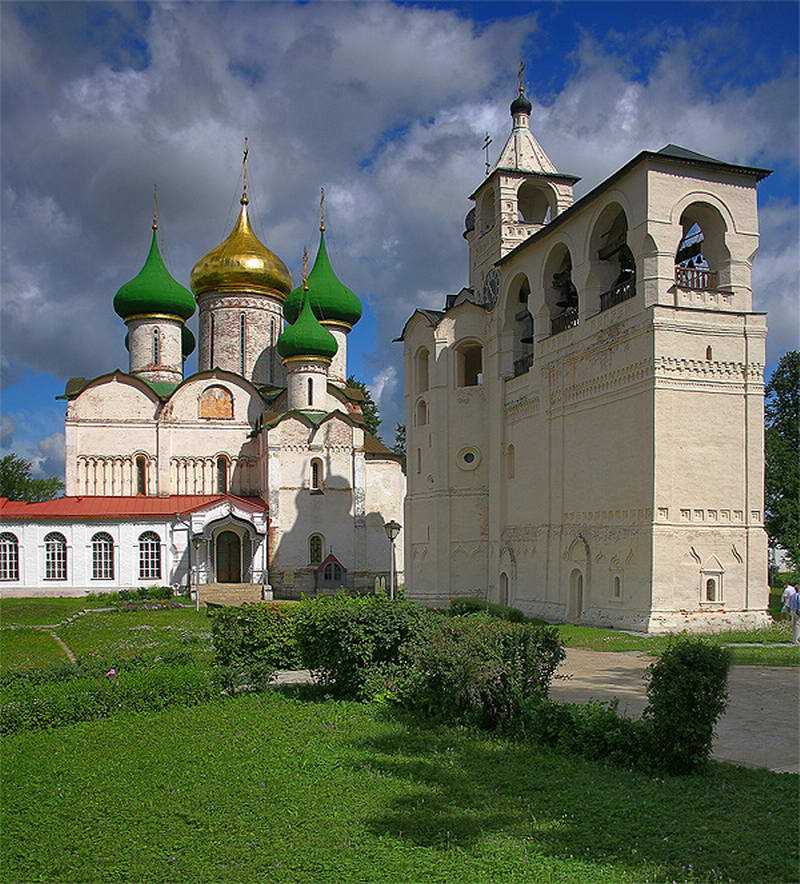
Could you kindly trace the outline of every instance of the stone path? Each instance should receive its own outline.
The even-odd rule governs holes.
[[[800,772],[800,669],[788,667],[732,666],[729,677],[730,705],[718,725],[713,754],[718,759],[748,766],[768,768],[777,771]],[[644,673],[653,659],[638,652],[600,652],[570,647],[551,688],[551,697],[566,702],[585,702],[590,699],[607,701],[618,698],[618,712],[633,717],[640,716],[646,704]]]

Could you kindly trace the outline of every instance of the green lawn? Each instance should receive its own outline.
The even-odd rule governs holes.
[[[68,597],[60,598],[0,598],[0,626],[4,627],[12,625],[42,625],[57,624],[78,611],[83,609],[109,606],[111,602],[105,602],[96,598],[74,598]]]
[[[617,881],[724,880],[773,882],[795,880],[798,862],[795,832],[798,808],[798,777],[715,764],[706,776],[658,779],[595,764],[523,744],[450,729],[431,729],[390,718],[379,707],[337,702],[308,702],[271,692],[154,714],[138,714],[2,739],[4,880],[470,881]]]
[[[198,612],[188,607],[175,609],[123,611],[92,613],[77,619],[55,631],[77,656],[93,654],[105,659],[122,658],[151,653],[156,654],[171,650],[194,650],[199,658],[210,659],[212,651],[211,640],[211,624],[204,610]]]
[[[67,662],[67,657],[64,651],[47,631],[28,629],[13,630],[4,628],[0,633],[0,672],[18,669],[26,669],[46,666],[57,663]]]

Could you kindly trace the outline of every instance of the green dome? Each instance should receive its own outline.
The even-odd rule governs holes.
[[[186,325],[182,325],[181,330],[182,355],[185,360],[194,350],[196,345],[195,337],[191,330]]]
[[[319,248],[313,267],[308,276],[307,281],[311,306],[317,319],[339,322],[352,326],[358,322],[362,314],[361,304],[357,296],[338,279],[331,265],[325,245],[324,232],[321,231]],[[290,293],[284,304],[284,315],[289,322],[293,322],[299,314],[303,298],[303,287],[298,287]]]
[[[316,318],[309,302],[308,292],[301,289],[302,304],[299,315],[293,323],[287,326],[279,337],[277,343],[277,351],[283,358],[298,357],[321,357],[331,359],[335,356],[338,346],[334,337]]]
[[[158,247],[156,230],[154,228],[149,254],[142,269],[135,277],[120,288],[114,298],[114,309],[123,320],[139,314],[157,313],[173,315],[186,320],[195,312],[195,300],[190,291],[179,284],[170,274],[165,266]]]

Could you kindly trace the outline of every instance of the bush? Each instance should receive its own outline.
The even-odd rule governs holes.
[[[553,674],[566,654],[555,627],[508,623],[483,614],[470,617],[443,619],[431,634],[410,644],[403,656],[403,669],[397,685],[398,701],[405,707],[429,717],[444,719],[452,723],[472,724],[490,728],[506,727],[515,722],[525,702],[546,697]]]
[[[148,587],[141,587],[133,589],[127,589],[121,590],[116,594],[121,601],[133,601],[160,600],[171,599],[173,595],[173,591],[171,587],[163,586],[152,586]]]
[[[120,711],[156,711],[172,706],[192,706],[220,696],[220,688],[212,670],[192,664],[178,666],[158,665],[120,672],[116,678],[100,677],[81,678],[41,685],[23,685],[7,693],[0,707],[0,734],[9,734],[24,730],[46,729],[105,717]]]
[[[224,683],[231,688],[247,685],[259,688],[266,686],[277,669],[300,669],[300,662],[295,635],[298,605],[281,604],[245,604],[241,607],[220,607],[212,609],[212,636],[216,665],[220,667]]]
[[[598,761],[605,761],[624,767],[646,766],[648,762],[646,726],[641,722],[619,716],[616,711],[616,704],[595,702],[583,704],[570,704],[544,699],[538,699],[525,705],[520,721],[520,734],[543,745]]]
[[[672,641],[660,658],[649,667],[648,704],[642,717],[648,727],[653,761],[659,767],[674,773],[689,772],[702,766],[710,756],[716,722],[726,708],[728,700],[727,679],[731,656],[729,650],[699,638],[681,637]]]
[[[800,572],[792,571],[787,571],[774,573],[772,580],[772,588],[781,592],[784,590],[787,585],[791,584],[797,587],[800,582]]]
[[[374,679],[366,691],[369,670],[398,662],[402,648],[410,641],[427,632],[437,616],[415,602],[400,600],[391,601],[383,594],[354,597],[342,594],[318,598],[301,603],[296,622],[296,640],[302,664],[313,671],[321,683],[339,696],[360,699],[369,696],[374,687]]]
[[[529,619],[522,612],[515,608],[475,597],[458,597],[450,599],[449,611],[450,615],[465,615],[477,613],[483,613],[498,619],[519,623],[525,622]]]

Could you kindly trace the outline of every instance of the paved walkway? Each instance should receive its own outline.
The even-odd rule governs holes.
[[[778,771],[800,772],[800,669],[788,667],[732,666],[729,677],[730,705],[718,725],[713,754],[718,759],[754,767],[763,767]],[[570,647],[550,690],[552,698],[568,702],[584,702],[590,699],[619,701],[618,712],[638,718],[646,704],[644,674],[652,658],[638,652],[599,652]]]

